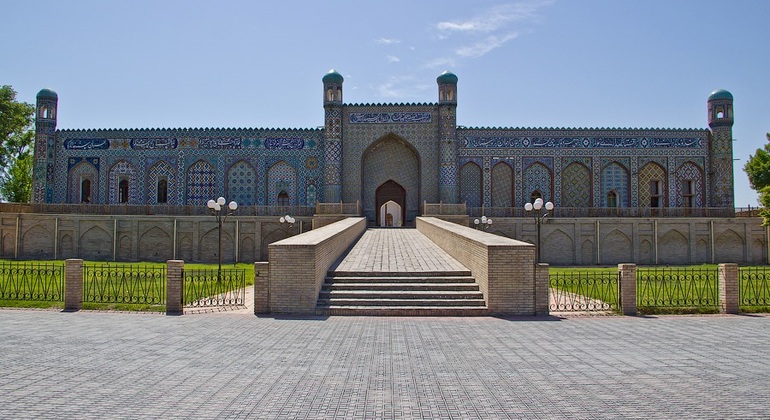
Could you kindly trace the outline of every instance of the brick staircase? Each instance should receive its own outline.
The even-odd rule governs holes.
[[[345,315],[440,316],[474,316],[485,315],[487,310],[486,303],[478,284],[468,271],[375,272],[329,271],[317,300],[316,314],[321,315]]]

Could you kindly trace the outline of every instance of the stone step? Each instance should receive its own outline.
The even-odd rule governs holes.
[[[467,270],[435,271],[398,271],[394,272],[384,271],[341,271],[329,270],[326,277],[342,278],[343,277],[427,277],[454,277],[463,276],[468,277],[472,276],[471,272]]]
[[[319,295],[319,301],[331,301],[336,302],[343,299],[378,300],[398,299],[429,300],[447,300],[451,299],[466,300],[470,299],[479,300],[483,300],[483,294],[479,291],[424,290],[379,290],[375,291],[369,290],[322,290]]]
[[[437,306],[450,307],[464,306],[469,307],[483,307],[487,305],[484,299],[443,299],[421,298],[391,298],[368,297],[359,299],[355,298],[346,298],[318,299],[317,304],[317,308],[321,308],[333,306],[346,307],[366,306],[371,307],[385,307],[398,306],[421,307],[433,307]]]
[[[414,276],[407,276],[400,275],[396,276],[327,276],[324,283],[339,284],[374,283],[433,283],[475,283],[475,278],[470,276],[461,275],[455,276],[430,277]]]
[[[407,291],[478,291],[479,287],[477,283],[416,283],[384,282],[365,282],[333,282],[329,283],[324,283],[322,287],[322,291],[360,291],[364,290],[375,291],[390,291],[394,290]]]
[[[318,307],[316,310],[316,315],[323,316],[455,316],[459,317],[464,316],[484,316],[488,315],[488,310],[485,306],[481,307],[477,306],[469,307],[456,306],[452,307],[442,307],[438,306],[430,307],[406,306],[375,307],[369,306],[340,306],[333,305],[325,307]]]

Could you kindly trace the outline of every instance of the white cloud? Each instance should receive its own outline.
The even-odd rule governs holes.
[[[376,44],[387,45],[398,44],[402,41],[396,39],[381,37],[375,40]]]
[[[456,63],[456,59],[449,57],[442,57],[431,60],[423,65],[427,68],[435,68],[440,67],[444,68],[449,67],[454,67]]]
[[[398,57],[391,55],[386,55],[386,61],[389,63],[399,62],[401,61]]]
[[[476,32],[487,33],[503,28],[511,22],[533,20],[537,18],[537,10],[552,3],[552,0],[543,0],[545,1],[522,2],[497,6],[490,9],[483,13],[466,20],[440,22],[434,26],[441,32],[440,37],[448,37],[447,33],[457,32],[464,33],[472,33]]]
[[[496,48],[500,47],[507,42],[518,37],[518,32],[513,32],[500,37],[493,35],[488,36],[488,37],[472,45],[462,47],[456,50],[456,54],[461,57],[479,57],[484,55]]]

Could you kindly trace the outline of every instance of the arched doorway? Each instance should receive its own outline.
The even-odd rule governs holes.
[[[387,226],[390,220],[390,226],[403,226],[406,221],[406,190],[399,184],[392,180],[388,180],[377,188],[375,193],[376,199],[376,207],[377,213],[376,220],[378,226]],[[391,215],[390,219],[387,214]]]

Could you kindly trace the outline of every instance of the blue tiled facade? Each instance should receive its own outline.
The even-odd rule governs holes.
[[[559,206],[616,207],[733,207],[732,150],[733,97],[727,91],[715,91],[708,99],[708,129],[485,128],[456,126],[457,77],[447,72],[438,77],[438,102],[413,104],[345,104],[342,99],[343,76],[333,71],[323,77],[324,128],[314,129],[120,129],[98,130],[56,130],[57,94],[44,88],[38,95],[37,106],[33,202],[58,203],[203,205],[209,199],[222,195],[243,205],[290,205],[311,206],[318,202],[359,202],[369,220],[379,220],[377,188],[392,180],[404,190],[393,199],[402,205],[407,222],[419,214],[422,202],[467,203],[469,207],[520,207],[537,195]]]

